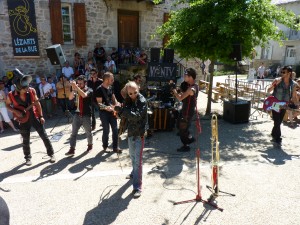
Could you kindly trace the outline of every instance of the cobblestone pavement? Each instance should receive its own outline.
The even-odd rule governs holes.
[[[123,135],[120,145],[124,151],[119,158],[116,154],[104,153],[101,148],[101,129],[94,132],[94,150],[88,154],[84,153],[87,144],[83,130],[80,130],[75,157],[69,158],[63,154],[67,152],[71,127],[66,118],[57,118],[47,121],[47,131],[53,141],[57,159],[56,163],[50,164],[43,144],[36,132],[32,132],[31,141],[33,166],[25,167],[19,135],[8,131],[0,135],[0,182],[0,195],[8,205],[12,225],[39,225],[116,224],[120,225],[199,224],[237,224],[273,224],[299,224],[300,179],[298,177],[300,171],[299,128],[291,128],[282,124],[283,141],[282,146],[275,146],[270,142],[271,120],[266,114],[262,116],[255,112],[256,117],[251,117],[249,123],[233,124],[223,121],[222,116],[223,110],[221,102],[212,104],[212,111],[219,114],[220,170],[220,190],[237,195],[235,197],[222,192],[216,200],[219,207],[224,208],[221,212],[206,204],[199,202],[176,205],[172,203],[196,198],[197,192],[195,149],[200,148],[200,172],[201,198],[206,200],[212,193],[205,187],[211,183],[211,126],[209,118],[201,118],[202,132],[189,153],[178,153],[175,149],[181,145],[175,130],[171,132],[155,132],[153,138],[147,139],[144,154],[143,190],[141,198],[133,199],[131,194],[132,188],[131,181],[124,179],[131,169],[126,139]],[[198,100],[198,108],[201,114],[205,113],[207,98],[206,94],[200,92]]]

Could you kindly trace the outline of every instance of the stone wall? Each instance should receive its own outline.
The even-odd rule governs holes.
[[[87,20],[87,46],[78,48],[73,44],[68,45],[66,44],[62,45],[63,50],[66,57],[72,65],[74,53],[78,52],[85,58],[89,50],[93,50],[96,42],[100,42],[108,51],[113,47],[117,47],[118,43],[117,20],[118,9],[126,10],[139,11],[140,23],[140,47],[147,49],[154,47],[162,47],[162,39],[150,39],[155,32],[157,26],[163,24],[163,14],[170,11],[171,4],[172,0],[166,0],[164,4],[158,5],[154,5],[148,2],[144,2],[111,0],[64,0],[63,3],[85,3]],[[30,58],[17,58],[13,56],[10,28],[7,5],[7,0],[4,0],[0,2],[0,12],[4,12],[0,16],[0,49],[0,76],[2,76],[8,71],[10,71],[17,67],[25,73],[30,74],[48,74],[54,72],[54,68],[51,64],[47,57],[45,49],[52,45],[51,40],[49,5],[48,0],[34,0],[35,7],[39,46],[40,52],[40,57]]]

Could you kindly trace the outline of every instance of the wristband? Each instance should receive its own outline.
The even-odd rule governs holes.
[[[43,116],[40,116],[39,119],[43,118]]]

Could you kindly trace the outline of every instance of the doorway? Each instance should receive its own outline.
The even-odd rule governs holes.
[[[139,12],[135,11],[132,11],[118,10],[118,45],[120,48],[123,43],[127,48],[132,47],[134,48],[139,47]]]

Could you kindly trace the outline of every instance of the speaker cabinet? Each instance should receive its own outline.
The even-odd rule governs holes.
[[[157,64],[160,60],[160,48],[151,48],[150,55],[151,53],[151,62],[156,62]]]
[[[229,58],[235,61],[241,61],[242,59],[242,49],[240,44],[234,44],[232,45],[233,49],[229,56]]]
[[[164,49],[164,53],[163,62],[166,63],[173,63],[174,59],[174,49]]]
[[[50,47],[46,48],[47,56],[49,58],[52,65],[59,65],[63,66],[64,62],[65,64],[66,59],[64,55],[63,51],[60,44],[55,44],[57,45],[48,46]]]
[[[233,123],[245,123],[249,122],[250,112],[251,108],[250,101],[247,101],[239,100],[236,102],[224,101],[223,108],[223,119],[226,121]]]

